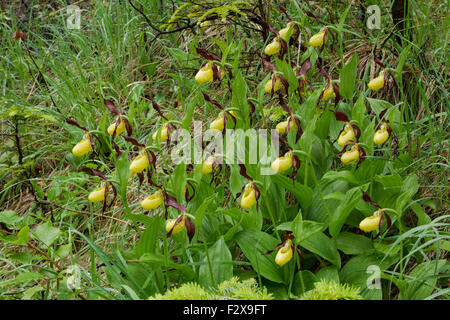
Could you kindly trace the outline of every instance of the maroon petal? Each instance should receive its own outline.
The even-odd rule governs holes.
[[[105,192],[104,197],[102,211],[102,215],[105,212],[107,203],[107,197],[109,193],[109,189],[108,184],[107,182],[105,185]]]
[[[283,98],[280,92],[279,96],[279,100],[280,104],[284,111],[285,111],[291,115],[292,117],[293,115],[293,114],[292,110],[288,107]]]
[[[186,207],[178,203],[174,197],[166,193],[164,195],[164,203],[166,207],[170,207],[168,206],[175,208],[180,211],[184,213],[187,211]]]
[[[208,94],[204,93],[203,92],[204,99],[208,102],[209,102],[221,110],[225,109],[224,108],[221,104],[218,103],[215,99],[211,98]]]
[[[350,121],[348,117],[344,112],[340,111],[336,111],[330,110],[331,111],[334,113],[337,121],[345,122],[349,122]]]
[[[260,55],[263,68],[264,70],[270,72],[274,73],[276,72],[276,68],[275,65],[270,62],[266,59],[261,56]]]
[[[306,10],[304,10],[305,14],[310,17],[314,18],[318,24],[322,24],[321,20],[317,17],[311,12]]]
[[[316,62],[316,66],[318,67],[319,71],[320,74],[324,77],[328,79],[330,83],[332,80],[332,78],[330,74],[323,69],[318,59]]]
[[[288,14],[286,10],[283,6],[280,5],[279,7],[280,11],[282,11],[286,16],[289,21],[292,21],[292,19]]]
[[[117,108],[112,100],[110,100],[104,99],[104,103],[105,105],[110,111],[111,112],[117,115],[120,115],[121,113],[121,111]]]
[[[185,224],[187,232],[188,238],[190,243],[195,234],[195,226],[193,222],[191,221],[189,217],[186,217]]]
[[[161,110],[160,106],[153,100],[151,100],[153,108],[156,110],[161,117],[168,121],[168,120],[164,115]]]
[[[132,127],[129,122],[126,118],[123,118],[122,121],[124,121],[126,127],[127,135],[130,136],[131,136],[133,131],[132,132]]]
[[[208,60],[212,60],[221,61],[220,57],[217,55],[205,49],[200,48],[196,48],[196,52],[204,58]]]
[[[356,169],[358,169],[363,161],[364,161],[366,157],[366,153],[364,149],[360,146],[358,144],[359,156],[359,160],[357,164]]]
[[[219,71],[217,67],[214,63],[212,63],[213,77],[213,82],[219,81],[220,79]]]
[[[133,145],[138,147],[145,148],[145,145],[138,142],[136,139],[129,136],[124,136],[123,138],[127,141],[133,144]]]
[[[380,66],[381,68],[385,69],[385,65],[376,57],[377,53],[377,49],[375,46],[374,50],[373,57],[374,62]]]
[[[263,255],[267,255],[279,249],[284,246],[284,245],[286,241],[284,241],[278,245],[272,250],[266,251],[268,252],[263,253]]]
[[[101,172],[95,169],[87,167],[81,167],[80,170],[91,175],[99,177],[103,180],[106,180],[106,176]]]
[[[339,102],[342,98],[339,91],[339,87],[338,87],[337,83],[333,83],[333,90],[335,94],[335,108]]]
[[[241,163],[239,163],[240,169],[240,175],[241,175],[250,181],[253,181],[253,179],[247,174],[245,165]]]
[[[300,69],[297,72],[296,76],[301,76],[306,75],[307,72],[311,69],[312,65],[311,61],[309,56],[301,65]]]
[[[361,134],[361,130],[360,129],[357,125],[351,124],[352,127],[354,131],[356,139],[359,140]]]
[[[84,127],[83,127],[80,125],[74,120],[70,118],[65,118],[65,121],[69,124],[77,127],[85,131],[86,132],[90,131]]]
[[[363,195],[363,199],[366,203],[367,202],[376,207],[379,209],[381,209],[381,208],[378,204],[371,200],[370,196],[364,191],[361,189]]]

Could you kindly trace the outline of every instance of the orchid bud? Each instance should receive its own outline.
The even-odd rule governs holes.
[[[282,266],[289,262],[292,259],[293,255],[293,246],[292,242],[289,238],[281,249],[280,248],[276,255],[275,259],[275,263],[276,263],[280,266]]]
[[[255,190],[252,182],[250,182],[245,186],[245,190],[243,196],[242,194],[241,203],[241,207],[244,209],[249,209],[255,204],[256,200],[256,192]]]
[[[277,124],[276,129],[280,134],[284,134],[286,131],[288,126],[288,122],[290,122],[289,127],[289,130],[293,130],[295,126],[295,122],[291,119],[291,121],[289,121],[289,119],[288,119],[285,121],[281,122]]]
[[[292,166],[292,151],[288,151],[283,157],[280,157],[276,159],[271,163],[271,167],[274,171],[278,172],[282,172],[287,170],[291,168]]]
[[[369,89],[370,89],[373,91],[377,91],[382,88],[383,88],[385,82],[384,79],[384,71],[381,71],[379,75],[375,78],[370,81],[368,85]]]
[[[211,173],[213,168],[213,164],[215,160],[214,156],[209,156],[204,162],[202,166],[202,174],[207,174]]]
[[[120,122],[116,129],[116,135],[120,135],[121,134],[125,131],[126,127],[124,120],[123,122],[119,117],[120,121]],[[116,123],[117,122],[113,122],[108,128],[107,130],[108,134],[113,135]]]
[[[331,98],[335,95],[334,91],[333,86],[331,83],[330,86],[325,90],[324,90],[321,101],[325,101],[330,99]]]
[[[355,162],[359,160],[359,149],[357,144],[354,144],[350,150],[343,153],[341,157],[341,159],[342,163],[346,164],[350,164]]]
[[[88,153],[88,152],[92,150],[92,146],[90,141],[90,137],[89,134],[85,134],[82,140],[75,145],[72,150],[73,155],[79,157],[80,157]]]
[[[369,232],[377,230],[379,227],[380,220],[382,216],[382,210],[380,209],[376,211],[375,211],[373,215],[366,218],[361,221],[359,227],[361,230],[365,232]]]
[[[353,128],[351,124],[348,122],[347,122],[344,128],[344,129],[339,136],[337,143],[341,146],[343,147],[344,146],[346,142],[351,140],[355,137],[355,133]]]
[[[199,83],[202,84],[206,82],[212,82],[214,77],[213,76],[212,62],[208,62],[205,66],[200,69],[195,76],[195,80]]]
[[[142,208],[146,210],[152,210],[157,208],[162,204],[163,200],[163,196],[161,191],[160,190],[144,199],[141,203]]]
[[[389,137],[389,132],[386,126],[387,125],[383,123],[382,125],[381,123],[380,129],[376,131],[374,135],[373,140],[375,144],[380,145],[384,144]]]
[[[131,163],[129,168],[130,172],[130,174],[133,174],[138,173],[144,170],[149,164],[149,159],[144,149],[139,155],[139,156],[134,159]]]
[[[279,33],[280,37],[281,37],[287,42],[292,34],[293,28],[292,29],[293,23],[291,22],[289,23],[288,23],[286,27],[280,30]]]
[[[94,203],[104,201],[105,197],[105,194],[106,190],[105,185],[104,185],[100,187],[89,193],[88,200]]]
[[[215,130],[222,131],[224,128],[224,124],[225,120],[223,114],[217,118],[210,124],[210,128],[211,130]]]
[[[313,47],[321,47],[324,43],[325,31],[324,27],[320,32],[315,34],[311,37],[309,41],[309,45]]]
[[[214,130],[221,131],[224,129],[225,125],[225,112],[221,112],[217,118],[210,124],[210,130]],[[233,111],[229,111],[229,112],[232,116],[236,116],[235,115]]]
[[[175,226],[175,221],[176,223],[177,219],[168,219],[165,227],[166,232],[170,232],[171,229],[172,231],[171,235],[181,232],[185,227],[185,221],[186,219],[183,213],[183,217],[181,221],[176,225]],[[172,229],[173,227],[173,231]]]
[[[168,123],[166,123],[162,126],[161,131],[161,142],[166,141],[168,138]],[[158,136],[158,131],[156,131],[152,136],[153,141],[157,141],[156,140]]]
[[[275,76],[275,77],[274,92],[278,91],[281,87],[282,84],[281,81],[278,76]],[[272,78],[271,78],[266,82],[265,87],[265,92],[267,93],[271,93],[272,91]]]
[[[278,53],[279,52],[281,48],[281,44],[279,39],[277,38],[275,38],[272,42],[265,47],[265,54],[269,55],[273,55]]]

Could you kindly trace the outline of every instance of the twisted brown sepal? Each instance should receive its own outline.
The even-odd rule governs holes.
[[[252,178],[247,174],[245,165],[241,163],[239,163],[240,171],[240,175],[244,177],[250,181],[253,181],[253,178]]]
[[[185,225],[187,232],[188,238],[190,243],[195,234],[195,224],[191,221],[189,217],[186,217],[185,224]]]
[[[10,38],[14,40],[18,40],[20,39],[25,40],[29,37],[23,32],[24,31],[18,30],[16,31],[12,34]]]
[[[82,126],[78,124],[78,122],[70,118],[65,118],[65,121],[69,124],[77,127],[81,129],[87,133],[89,133],[89,130],[87,128],[83,127]]]
[[[292,21],[292,19],[289,15],[286,10],[283,6],[279,5],[280,12],[281,10],[285,15],[289,21]]]
[[[364,201],[369,203],[379,209],[381,209],[381,208],[377,203],[373,201],[370,197],[365,191],[361,189],[363,197],[363,199]]]
[[[160,107],[158,103],[157,103],[153,100],[151,100],[153,108],[156,110],[159,115],[167,121],[169,120],[164,116],[164,114],[162,112]]]
[[[264,70],[270,72],[275,73],[276,71],[276,66],[269,61],[265,58],[263,57],[258,53],[259,57],[260,55],[262,65]]]
[[[256,110],[255,106],[252,102],[248,100],[247,103],[248,101],[249,107],[249,116],[252,117],[252,116]]]
[[[301,93],[304,89],[306,85],[307,82],[313,92],[314,88],[310,80],[306,77],[306,73],[311,69],[312,65],[309,56],[301,65],[300,70],[299,68],[296,72],[296,76],[298,79],[298,85],[299,83],[297,90],[300,98],[302,101],[302,95]]]
[[[184,213],[186,213],[187,210],[186,207],[178,203],[174,197],[170,195],[165,191],[163,191],[164,200],[165,210],[165,219],[167,219],[168,215],[167,207],[172,207]]]
[[[296,75],[297,76],[301,76],[306,75],[307,72],[311,69],[312,65],[311,60],[310,62],[310,57],[309,57],[302,62],[300,69],[297,70]]]
[[[122,114],[120,110],[116,107],[114,101],[106,99],[104,99],[104,103],[106,107],[111,111],[109,112],[116,114],[116,115],[120,115]]]
[[[306,10],[303,10],[308,17],[311,17],[315,19],[318,24],[322,24],[321,20],[317,17],[311,12]]]
[[[329,110],[335,114],[335,117],[337,121],[345,122],[349,122],[350,121],[348,117],[344,112],[340,111]]]
[[[220,63],[221,59],[218,55],[209,51],[205,49],[201,48],[196,48],[196,52],[204,58],[208,60],[212,60],[219,61]]]
[[[323,38],[323,43],[320,49],[320,53],[321,52],[324,50],[326,42],[327,42],[328,36],[328,30],[326,27]]]
[[[283,243],[278,244],[275,248],[264,253],[262,254],[265,255],[266,255],[270,254],[276,250],[277,250],[284,246],[284,245],[286,241],[281,242]]]
[[[209,96],[208,94],[204,93],[202,93],[204,97],[205,100],[210,103],[217,107],[218,109],[223,110],[224,108],[223,106],[214,99]]]
[[[292,173],[290,177],[292,179],[293,183],[293,187],[295,187],[295,179],[299,168],[301,163],[298,157],[294,154],[292,156],[292,166],[293,170]]]
[[[347,151],[347,147],[351,145],[354,145],[355,142],[352,140],[347,141],[344,145],[343,148],[338,154],[338,156],[343,156],[341,155]]]
[[[377,49],[375,46],[373,56],[373,61],[383,69],[387,68],[386,67],[384,63],[376,57],[377,53]]]
[[[188,204],[195,196],[195,194],[196,192],[194,187],[190,181],[187,181],[186,186],[185,202],[186,201]],[[189,187],[191,187],[192,193],[192,195],[190,194]]]
[[[359,159],[359,160],[356,166],[356,171],[359,168],[362,163],[366,158],[366,153],[364,149],[365,148],[362,148],[358,143]]]
[[[215,157],[212,166],[211,180],[210,183],[211,184],[215,183],[216,185],[217,186],[220,181],[219,180],[219,174],[221,173],[222,169],[222,164],[216,162],[216,161]],[[216,173],[216,168],[219,168],[217,172]]]
[[[117,196],[117,191],[115,187],[112,183],[108,181],[106,177],[102,172],[92,168],[86,167],[81,167],[80,169],[84,172],[91,175],[101,178],[105,183],[105,192],[102,210],[102,213],[104,213],[107,207],[110,208],[114,202]],[[107,199],[109,192],[109,186],[111,187],[114,193],[113,199],[112,200],[108,206],[107,205]]]

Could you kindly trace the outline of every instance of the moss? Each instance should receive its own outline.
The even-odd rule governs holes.
[[[229,280],[222,282],[217,288],[213,288],[206,290],[196,283],[186,283],[177,288],[172,289],[167,291],[163,294],[156,294],[155,296],[147,298],[150,300],[272,300],[273,298],[272,294],[268,293],[266,288],[259,288],[255,279],[248,279],[244,281],[239,281],[238,277],[234,277]]]
[[[301,296],[298,300],[361,300],[362,298],[359,292],[359,288],[354,287],[347,284],[340,284],[333,281],[323,279],[313,285],[316,287],[312,290],[308,291]]]

